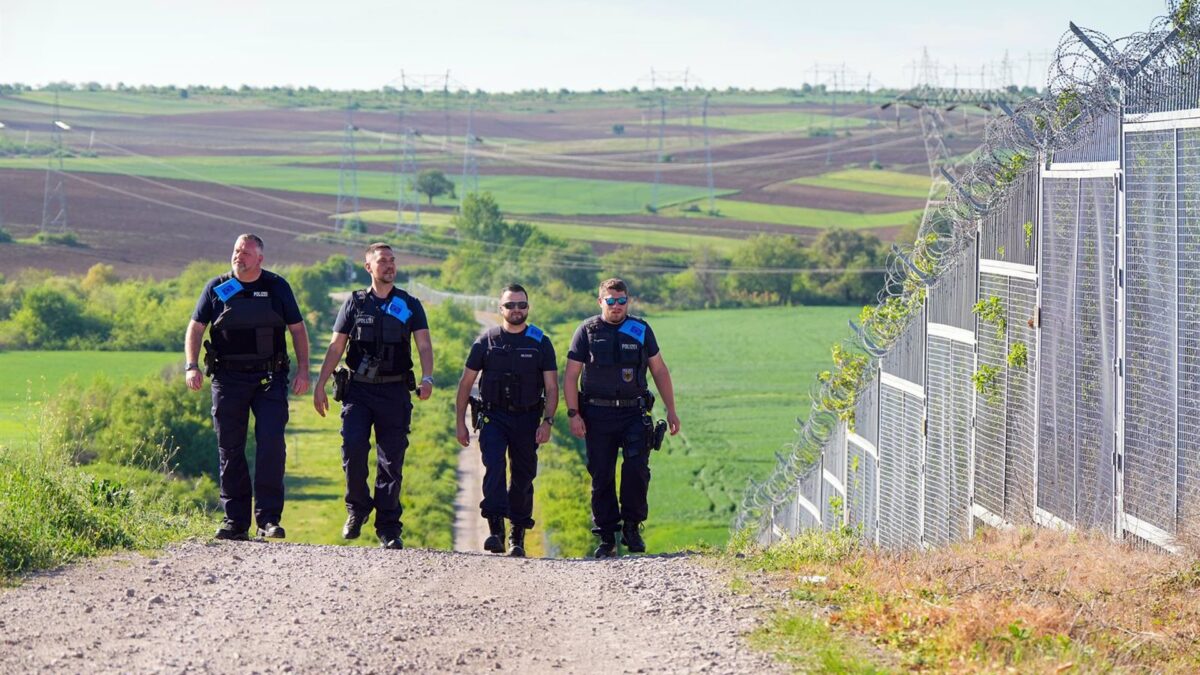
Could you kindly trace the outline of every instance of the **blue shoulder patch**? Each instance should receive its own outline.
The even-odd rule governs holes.
[[[646,328],[646,325],[637,321],[628,318],[622,325],[618,331],[619,332],[634,338],[640,344],[644,344]]]
[[[215,287],[214,291],[222,302],[226,302],[244,288],[242,284],[235,278],[231,277],[229,280]]]
[[[404,300],[398,297],[393,297],[385,308],[385,312],[404,323],[412,316],[412,312],[409,308]]]
[[[532,324],[528,324],[526,329],[525,336],[535,341],[540,343],[544,336],[544,332],[538,327]]]

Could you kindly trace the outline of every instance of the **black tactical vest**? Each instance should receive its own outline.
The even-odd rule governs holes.
[[[589,361],[584,364],[582,375],[582,393],[584,398],[621,399],[637,398],[648,391],[646,376],[648,361],[644,344],[635,338],[620,331],[621,325],[613,326],[598,316],[590,319],[583,325],[588,342]],[[633,322],[645,325],[645,321],[629,316],[622,324]]]
[[[255,289],[270,288],[273,284],[269,272],[262,272],[259,281],[264,283],[253,282],[224,301],[224,308],[211,327],[213,348],[219,362],[248,362],[286,359],[284,331],[287,324],[269,296],[255,296]],[[218,277],[218,285],[232,279],[232,273]]]
[[[544,386],[543,372],[541,368],[541,340],[548,339],[543,335],[536,341],[524,334],[503,334],[503,328],[497,327],[486,332],[487,343],[480,385],[481,398],[487,405],[502,408],[531,408],[542,403]]]
[[[411,307],[412,297],[396,288],[383,301],[377,298],[367,289],[353,292],[353,303],[350,313],[354,322],[350,332],[350,342],[346,360],[347,365],[352,371],[357,369],[364,358],[379,358],[378,376],[395,376],[411,371],[413,367],[410,339],[411,333],[407,324],[384,310],[393,298],[399,298]]]

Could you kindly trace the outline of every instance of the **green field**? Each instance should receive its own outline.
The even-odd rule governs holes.
[[[66,161],[66,170],[71,172],[118,173],[152,177],[220,182],[248,187],[330,195],[338,193],[339,170],[330,168],[307,168],[281,165],[296,162],[290,157],[278,157],[272,165],[263,157],[175,157],[166,162],[132,157],[72,158]],[[616,215],[642,212],[651,199],[652,187],[649,183],[535,176],[479,176],[480,191],[491,192],[506,212],[521,214],[583,215]],[[360,171],[357,178],[360,198],[394,200],[396,196],[395,176],[391,173]],[[659,205],[679,204],[707,196],[707,188],[660,184],[658,191]],[[0,159],[0,167],[45,170],[45,159]],[[433,201],[438,206],[456,206],[459,200],[441,196]],[[727,190],[718,195],[732,194]]]
[[[175,96],[156,95],[107,91],[90,92],[84,91],[65,91],[59,93],[57,99],[60,107],[109,113],[140,115],[164,115],[210,111],[244,107],[236,102],[213,103],[190,98],[186,99]],[[54,105],[56,100],[55,91],[31,91],[22,93],[12,98],[48,105]]]
[[[795,179],[787,182],[796,184],[858,192],[925,199],[929,196],[931,180],[924,176],[893,171],[862,169],[849,169],[819,175]]]
[[[36,441],[42,404],[74,377],[81,384],[87,384],[94,376],[103,375],[115,381],[137,378],[159,372],[169,365],[182,362],[182,354],[162,352],[38,351],[8,351],[0,354],[0,446],[9,446]]]
[[[707,246],[719,252],[728,254],[740,244],[740,240],[723,237],[699,235],[641,228],[634,226],[609,225],[555,222],[532,219],[522,219],[536,226],[545,233],[565,240],[658,247],[667,249],[688,250],[698,246]],[[365,222],[393,225],[396,221],[396,212],[387,210],[367,210],[360,212],[360,216]],[[420,218],[423,226],[448,227],[453,215],[445,213],[423,213]],[[405,217],[411,220],[411,215]]]
[[[800,228],[825,229],[837,227],[848,229],[871,229],[905,225],[924,212],[920,209],[876,214],[864,214],[840,211],[748,202],[725,199],[717,199],[716,208],[721,216],[713,217],[704,212],[689,212],[680,207],[675,207],[662,211],[665,216],[703,219],[718,224],[722,219],[772,223]],[[707,200],[699,200],[694,203],[706,210]]]

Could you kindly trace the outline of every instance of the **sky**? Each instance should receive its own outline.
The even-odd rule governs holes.
[[[280,85],[373,89],[407,80],[423,82],[426,75],[450,73],[452,87],[507,92],[520,89],[613,89],[649,85],[652,69],[665,83],[681,82],[685,70],[691,85],[769,89],[838,80],[853,85],[908,87],[914,82],[913,66],[926,50],[942,69],[941,84],[967,86],[994,83],[1007,52],[1014,84],[1042,83],[1051,54],[1072,21],[1115,37],[1144,30],[1167,9],[1164,1],[1007,0],[1003,3],[966,0],[735,0],[612,0],[584,2],[573,0],[342,0],[338,2],[307,0],[0,0],[0,82],[39,85],[55,81],[139,84]]]

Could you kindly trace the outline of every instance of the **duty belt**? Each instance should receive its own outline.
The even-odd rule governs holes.
[[[638,397],[626,399],[609,399],[585,397],[584,402],[586,404],[602,407],[624,408],[627,407],[642,407],[645,403],[645,397]]]
[[[351,373],[351,380],[355,382],[374,384],[381,384],[403,382],[407,380],[409,376],[405,374],[390,376],[382,376],[370,377],[356,373]]]
[[[506,406],[484,402],[483,406],[483,410],[488,411],[497,411],[515,413],[525,413],[543,409],[544,407],[544,401],[526,406]]]
[[[215,362],[215,369],[219,371],[224,370],[238,372],[276,372],[282,370],[287,370],[290,366],[290,361],[285,355],[268,359],[245,360],[235,359],[222,359],[218,357]]]

